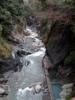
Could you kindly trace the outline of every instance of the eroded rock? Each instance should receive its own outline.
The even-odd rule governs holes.
[[[70,29],[70,25],[69,24],[65,24],[64,22],[57,21],[53,26],[50,32],[49,39],[49,40],[46,47],[47,47],[47,53],[49,56],[51,61],[54,65],[59,63],[63,60],[70,50],[70,45],[72,33]]]
[[[6,91],[4,89],[0,87],[0,94],[2,94]]]

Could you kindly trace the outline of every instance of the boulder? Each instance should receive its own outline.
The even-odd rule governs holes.
[[[18,50],[17,53],[18,56],[21,57],[24,55],[27,55],[32,54],[23,50]]]
[[[4,89],[0,87],[0,95],[6,94],[5,93],[5,89]]]
[[[53,68],[53,65],[50,61],[48,56],[45,56],[43,60],[44,67],[47,69],[52,68]]]

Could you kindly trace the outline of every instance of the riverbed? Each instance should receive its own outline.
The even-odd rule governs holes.
[[[46,81],[44,71],[42,64],[43,59],[45,55],[46,50],[44,45],[40,39],[39,38],[38,34],[37,34],[35,30],[34,32],[30,29],[32,28],[27,27],[26,29],[26,33],[27,31],[29,35],[24,37],[23,38],[19,46],[14,46],[13,50],[15,50],[12,53],[13,59],[17,59],[17,61],[20,60],[21,64],[22,64],[20,69],[20,67],[21,66],[17,65],[18,69],[18,71],[13,73],[14,74],[11,74],[9,79],[8,82],[9,89],[9,93],[5,100],[50,100],[48,92],[47,84]],[[26,55],[25,54],[20,57],[15,55],[17,51],[24,51],[29,53]]]

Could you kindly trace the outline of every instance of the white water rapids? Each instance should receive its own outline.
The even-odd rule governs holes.
[[[31,52],[31,54],[21,57],[21,61],[23,65],[23,66],[20,72],[18,72],[14,73],[13,77],[11,74],[11,79],[9,80],[10,90],[9,95],[8,95],[6,100],[44,100],[43,97],[43,92],[41,91],[42,85],[41,85],[45,80],[44,69],[43,71],[42,62],[44,55],[45,57],[45,52],[46,50],[44,45],[40,39],[38,39],[38,34],[36,32],[32,32],[32,31],[28,26],[27,29],[24,31],[29,32],[29,36],[25,36],[23,39],[23,46],[22,44],[23,48],[22,49],[26,51]]]

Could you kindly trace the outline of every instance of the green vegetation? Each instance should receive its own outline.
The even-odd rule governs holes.
[[[0,0],[0,52],[2,52],[0,55],[0,57],[8,58],[9,55],[10,57],[10,49],[11,51],[10,46],[7,40],[9,35],[11,35],[11,33],[14,29],[14,25],[18,25],[19,27],[18,31],[19,29],[20,33],[23,29],[24,28],[26,27],[26,18],[31,15],[32,12],[30,8],[29,7],[24,5],[23,0]]]
[[[11,46],[9,44],[3,37],[2,31],[3,31],[2,25],[0,25],[0,50],[1,54],[0,52],[0,57],[6,59],[10,57],[11,53]]]
[[[64,64],[68,64],[73,65],[75,64],[75,51],[72,51],[68,56],[68,58],[67,56],[64,62]]]
[[[32,7],[37,10],[35,11],[43,11],[47,9],[48,8],[48,4],[47,0],[38,0],[34,5],[36,6]]]
[[[1,58],[6,59],[10,57],[11,53],[11,47],[9,43],[5,40],[1,40],[0,43],[0,53],[1,51],[0,56]]]
[[[14,14],[16,16],[18,13],[17,9],[18,9],[18,7],[17,7],[18,5],[14,5],[16,4],[12,1],[14,0],[8,0],[4,1],[6,0],[1,0],[0,3],[0,50],[1,54],[0,52],[0,57],[5,59],[10,57],[11,52],[11,48],[7,40],[7,38],[12,29],[13,24],[12,26],[13,19]],[[16,8],[16,9],[14,8],[15,6]]]
[[[66,96],[66,100],[71,100],[74,96],[75,98],[75,88],[73,87],[74,88],[71,93],[70,95]]]
[[[67,5],[71,5],[75,4],[75,1],[73,0],[45,0],[46,1],[51,4],[61,6],[59,5],[63,6]],[[42,0],[40,0],[42,1],[44,1]]]
[[[71,100],[72,96],[71,98],[71,95],[67,95],[69,96],[66,96],[66,100]]]
[[[47,8],[48,6],[47,1],[48,0],[39,0],[39,1],[41,4],[42,10],[48,9]]]

